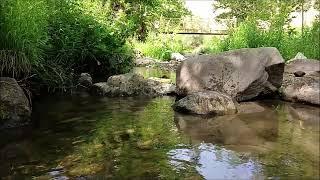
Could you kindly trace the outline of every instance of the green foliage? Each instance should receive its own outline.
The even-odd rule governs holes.
[[[85,70],[95,74],[100,73],[105,75],[117,73],[128,70],[132,56],[130,49],[125,43],[125,37],[116,31],[116,27],[111,24],[107,23],[108,17],[103,18],[103,6],[95,6],[97,2],[84,1],[84,3],[69,3],[60,0],[55,2],[54,10],[50,20],[49,35],[50,33],[50,44],[52,47],[50,51],[51,58],[50,59],[66,68],[70,67],[77,71],[81,71]]]
[[[131,37],[136,34],[145,36],[145,34],[152,26],[155,19],[159,17],[181,17],[186,11],[182,5],[182,1],[162,0],[153,1],[145,0],[136,1],[118,0],[109,0],[105,1],[97,0],[2,0],[0,3],[0,68],[0,75],[21,78],[28,76],[32,73],[32,80],[39,85],[52,89],[65,89],[73,86],[74,75],[83,72],[89,72],[95,76],[106,76],[114,74],[128,72],[132,65],[133,51],[131,47],[127,42],[127,38]]]
[[[149,31],[154,30],[154,25],[155,21],[161,19],[162,17],[167,18],[179,18],[189,13],[183,5],[184,2],[181,0],[141,0],[134,1],[130,0],[105,0],[106,6],[112,10],[112,14],[114,19],[122,19],[123,24],[127,25],[128,33],[134,33],[138,38],[138,39],[143,41],[146,40]]]
[[[0,34],[0,66],[0,74],[4,76],[9,76],[19,78],[27,76],[32,72],[33,76],[32,80],[39,85],[53,89],[64,89],[72,87],[74,73],[79,73],[84,71],[93,73],[95,75],[101,75],[105,76],[129,71],[133,56],[132,48],[126,44],[126,32],[119,23],[110,21],[110,17],[100,1],[91,1],[87,0],[83,1],[47,0],[14,0],[12,1],[6,0],[0,2],[0,20],[1,25]]]
[[[42,0],[2,0],[0,3],[0,65],[0,75],[5,75],[15,77],[20,77],[28,74],[31,70],[31,66],[39,64],[43,61],[43,50],[48,40],[47,30],[48,24],[48,17],[47,4]]]
[[[216,0],[213,5],[216,10],[225,9],[229,9],[229,11],[225,11],[217,16],[218,19],[231,19],[236,18],[238,22],[242,22],[249,18],[259,20],[264,20],[268,21],[274,19],[272,18],[277,17],[280,15],[284,16],[287,19],[289,19],[289,14],[296,10],[300,10],[303,6],[304,11],[309,10],[312,4],[312,1],[306,0],[281,0],[283,1],[275,0],[243,0],[239,1],[229,0]]]
[[[298,52],[302,52],[306,57],[313,59],[320,59],[320,43],[319,39],[320,29],[320,25],[319,21],[315,21],[312,27],[305,28],[303,35],[301,32],[294,29],[281,27],[283,23],[279,22],[284,19],[282,17],[278,17],[275,22],[267,29],[261,29],[255,21],[249,20],[240,23],[238,27],[230,30],[228,37],[205,37],[197,36],[190,38],[179,35],[151,35],[144,43],[136,41],[133,43],[135,48],[140,51],[143,55],[161,60],[169,60],[172,52],[201,54],[201,53],[208,54],[215,54],[220,52],[243,48],[274,47],[278,49],[286,61],[287,60],[292,59]]]
[[[133,41],[134,47],[145,56],[151,57],[160,60],[169,60],[172,52],[183,52],[187,50],[188,46],[185,45],[184,40],[182,37],[174,35],[156,34],[150,34],[148,38],[147,38],[145,42],[140,42],[136,40]]]
[[[285,30],[284,28],[275,26],[271,26],[270,29],[266,30],[259,29],[256,24],[251,21],[245,21],[236,28],[230,31],[230,35],[224,40],[220,43],[219,48],[222,51],[224,51],[242,48],[272,47],[276,47],[281,53],[284,58],[288,60],[294,57],[298,52],[302,52],[304,54],[309,58],[320,59],[319,32],[319,21],[314,22],[313,27],[305,29],[304,34],[302,34],[294,30]]]

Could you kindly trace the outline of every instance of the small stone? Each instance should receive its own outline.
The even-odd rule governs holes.
[[[298,72],[294,72],[294,75],[297,77],[303,77],[306,73],[302,71],[296,71]]]
[[[136,131],[133,129],[128,129],[127,128],[126,133],[130,135],[134,133]]]
[[[78,79],[79,84],[85,87],[91,87],[93,83],[92,82],[92,78],[90,74],[88,73],[81,73],[79,80]]]
[[[148,150],[152,149],[152,141],[150,140],[146,141],[142,141],[144,142],[139,141],[137,144],[137,147],[142,150]]]

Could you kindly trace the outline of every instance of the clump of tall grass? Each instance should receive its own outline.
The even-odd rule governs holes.
[[[27,76],[32,76],[32,81],[51,90],[60,89],[65,89],[73,86],[73,79],[75,74],[82,72],[89,72],[95,75],[105,76],[129,71],[132,64],[133,52],[132,48],[126,43],[125,29],[120,29],[120,24],[110,20],[102,1],[96,1],[86,0],[82,1],[52,0],[1,0],[0,5],[0,75],[18,78],[24,78]]]
[[[309,58],[320,59],[320,50],[319,52],[320,44],[319,38],[320,30],[320,25],[319,21],[315,21],[312,27],[305,28],[303,34],[297,30],[293,29],[286,29],[281,26],[272,27],[266,30],[258,28],[257,24],[251,21],[245,21],[236,28],[231,30],[229,36],[219,44],[220,51],[224,51],[242,48],[272,47],[276,47],[281,53],[285,60],[288,60],[294,57],[299,52],[301,52]]]
[[[2,0],[0,3],[0,64],[0,74],[15,77],[20,77],[29,74],[33,65],[37,65],[43,61],[43,55],[45,46],[48,39],[47,31],[46,30],[48,26],[48,19],[47,4],[42,0]]]

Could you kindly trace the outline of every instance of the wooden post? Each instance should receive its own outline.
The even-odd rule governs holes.
[[[301,25],[301,32],[303,37],[304,31],[304,0],[302,0],[301,3],[302,3],[301,6],[301,17],[302,15],[301,20],[302,18]]]

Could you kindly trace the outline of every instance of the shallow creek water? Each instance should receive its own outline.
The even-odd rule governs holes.
[[[96,98],[86,96],[82,97],[54,97],[45,99],[35,104],[35,111],[33,117],[35,123],[30,127],[21,128],[16,130],[0,131],[0,176],[4,179],[84,179],[88,178],[97,179],[209,179],[274,179],[290,177],[301,178],[319,178],[319,121],[320,111],[318,107],[287,103],[279,101],[263,101],[258,103],[266,109],[259,112],[217,117],[205,117],[185,115],[174,112],[171,107],[175,100],[175,97],[163,97],[151,99],[141,98]]]

